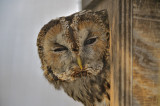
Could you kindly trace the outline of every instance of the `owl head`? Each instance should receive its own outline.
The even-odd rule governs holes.
[[[95,12],[89,10],[87,11],[82,11],[71,15],[66,17],[61,17],[57,19],[53,20],[52,20],[43,27],[40,32],[38,36],[37,43],[39,56],[41,60],[42,66],[42,68],[46,77],[49,81],[53,83],[57,86],[60,85],[60,82],[72,82],[79,79],[84,78],[90,78],[97,75],[102,72],[104,68],[107,64],[109,59],[108,60],[109,52],[109,24],[107,12],[106,10],[99,11]]]

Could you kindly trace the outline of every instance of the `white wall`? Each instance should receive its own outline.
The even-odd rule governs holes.
[[[43,75],[43,71],[40,68],[40,62],[37,51],[36,42],[37,36],[42,26],[52,19],[56,18],[56,17],[69,15],[79,10],[80,0],[0,0],[0,106],[82,106],[82,104],[76,102],[71,98],[66,95],[63,91],[59,91],[55,90],[53,86],[49,84]]]

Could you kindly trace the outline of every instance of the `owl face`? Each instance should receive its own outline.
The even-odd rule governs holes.
[[[87,12],[83,12],[67,17],[60,17],[62,18],[55,20],[51,20],[54,24],[49,26],[48,30],[44,33],[46,34],[40,34],[43,32],[40,32],[39,37],[39,39],[38,39],[40,43],[38,43],[40,57],[42,62],[42,67],[43,69],[48,71],[48,67],[53,76],[62,81],[66,81],[70,82],[83,77],[90,77],[95,76],[102,71],[102,70],[104,66],[104,60],[108,42],[108,34],[109,30],[108,28],[101,16],[105,12],[98,13],[94,13],[89,11]]]

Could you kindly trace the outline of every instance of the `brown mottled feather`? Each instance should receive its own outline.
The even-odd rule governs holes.
[[[42,66],[43,71],[44,69],[44,75],[48,80],[51,83],[58,89],[63,88],[66,93],[75,100],[82,102],[86,106],[109,106],[110,102],[110,74],[109,55],[109,51],[110,47],[109,42],[110,38],[109,31],[109,24],[107,12],[108,11],[104,10],[95,12],[88,10],[90,11],[83,11],[79,12],[67,17],[61,17],[55,20],[52,20],[42,28],[38,36],[37,43],[39,56],[41,60]],[[82,63],[83,69],[78,66],[77,59],[78,55],[80,58]]]

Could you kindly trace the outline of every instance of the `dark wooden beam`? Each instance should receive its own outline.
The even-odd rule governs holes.
[[[112,80],[111,84],[112,88],[111,93],[112,97],[111,98],[111,106],[132,106],[132,0],[115,0],[111,3],[113,3],[112,19],[111,30],[111,64]]]

